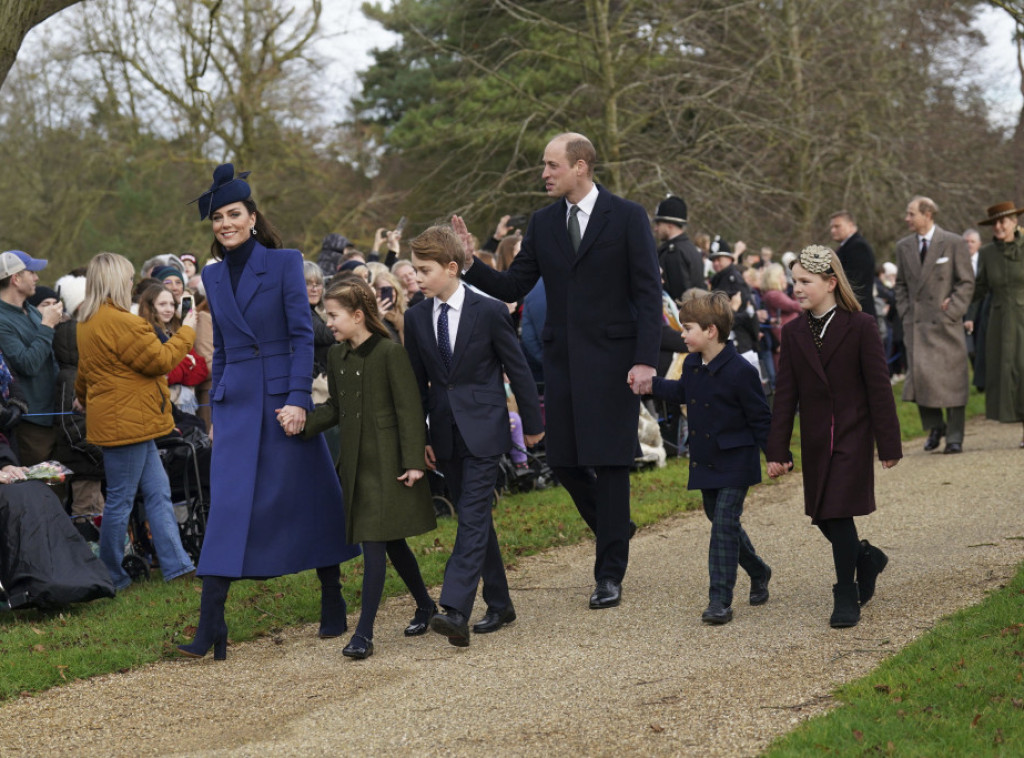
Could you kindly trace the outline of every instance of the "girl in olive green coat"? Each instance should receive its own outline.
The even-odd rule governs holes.
[[[351,658],[366,658],[373,654],[373,624],[383,590],[387,556],[416,600],[418,610],[404,634],[411,636],[425,633],[436,606],[424,585],[416,559],[404,538],[434,530],[436,523],[429,488],[424,478],[425,424],[417,386],[405,348],[387,338],[389,333],[380,318],[373,290],[359,278],[348,278],[332,286],[324,296],[328,324],[339,343],[328,351],[328,400],[308,415],[304,432],[309,437],[338,424],[342,445],[337,467],[347,507],[346,531],[349,541],[362,543],[364,566],[361,616],[355,633],[342,653]]]

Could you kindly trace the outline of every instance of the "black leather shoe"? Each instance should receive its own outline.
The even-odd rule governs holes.
[[[446,609],[446,611],[433,616],[429,623],[430,628],[437,633],[447,637],[450,644],[459,647],[467,647],[470,643],[468,623],[466,617],[458,611]]]
[[[369,640],[359,634],[355,634],[347,645],[343,648],[342,653],[344,656],[356,659],[365,659],[371,656],[374,650],[372,640]]]
[[[591,596],[589,602],[590,609],[602,609],[614,607],[619,605],[621,600],[621,583],[615,582],[611,580],[599,580]]]
[[[962,444],[953,442],[951,442],[946,445],[944,450],[944,454],[958,454],[963,452]]]
[[[431,609],[425,609],[417,608],[413,618],[403,632],[405,636],[418,636],[424,634],[429,628],[429,623],[431,618],[438,613],[438,609],[435,604]]]
[[[501,611],[493,611],[489,610],[480,621],[473,625],[472,629],[474,633],[490,633],[496,631],[502,627],[515,621],[516,615],[514,608],[510,605]]]
[[[753,606],[761,605],[767,602],[769,598],[769,594],[768,585],[772,576],[772,571],[770,567],[767,567],[767,572],[763,577],[755,579],[751,578],[751,585],[749,599],[749,604]]]
[[[719,601],[712,601],[707,608],[702,614],[701,619],[704,623],[715,625],[720,625],[728,623],[733,619],[733,612],[731,606],[725,606]]]
[[[936,428],[932,428],[929,433],[927,440],[924,446],[924,451],[931,451],[935,450],[939,447],[940,441],[943,435],[944,431],[941,427]]]

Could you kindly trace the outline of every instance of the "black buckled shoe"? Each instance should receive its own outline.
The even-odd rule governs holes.
[[[417,608],[413,618],[403,632],[404,636],[418,636],[426,633],[429,628],[430,619],[439,612],[437,606],[433,605],[430,609]]]
[[[733,612],[731,606],[725,606],[721,601],[711,601],[706,610],[702,613],[701,620],[704,623],[714,625],[722,625],[730,622],[733,618]]]
[[[490,633],[496,631],[502,627],[515,621],[516,615],[514,608],[510,605],[501,611],[494,611],[488,610],[484,617],[472,627],[473,632],[479,634]]]
[[[751,579],[751,583],[749,599],[749,604],[753,606],[762,605],[768,601],[769,597],[768,585],[772,576],[772,572],[771,568],[766,566],[766,573],[763,577]]]

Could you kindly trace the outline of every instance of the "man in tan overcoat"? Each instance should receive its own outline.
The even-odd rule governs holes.
[[[937,450],[942,436],[946,437],[945,453],[962,453],[966,407],[969,391],[968,362],[963,318],[971,301],[974,288],[974,275],[967,245],[960,236],[939,228],[933,221],[938,209],[931,199],[917,195],[908,204],[905,219],[912,233],[899,241],[896,248],[897,275],[895,289],[897,309],[903,323],[908,367],[902,400],[918,403],[923,428],[930,431],[924,450]]]

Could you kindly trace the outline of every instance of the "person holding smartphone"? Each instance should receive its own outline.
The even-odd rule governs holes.
[[[391,338],[400,344],[404,344],[404,315],[407,308],[406,298],[400,295],[404,290],[399,280],[390,272],[379,272],[373,279],[372,285],[377,297],[378,307],[386,326],[391,334]]]
[[[400,242],[407,218],[403,215],[393,231],[382,228],[378,228],[375,233],[371,253],[369,257],[369,261],[380,261],[380,248],[386,245],[387,250],[383,262],[389,269],[397,262],[400,250]]]

